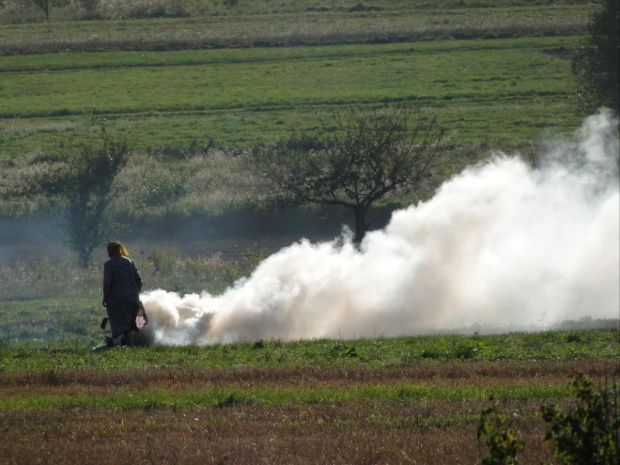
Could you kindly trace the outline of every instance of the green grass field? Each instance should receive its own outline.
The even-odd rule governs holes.
[[[54,151],[65,141],[87,137],[92,131],[93,118],[130,135],[134,149],[143,150],[214,140],[221,145],[242,148],[258,142],[284,137],[294,127],[311,131],[317,126],[311,110],[346,105],[373,105],[408,101],[438,115],[449,134],[462,144],[482,138],[513,146],[548,134],[568,133],[580,123],[567,99],[575,85],[569,69],[569,62],[546,52],[576,47],[578,38],[556,38],[425,42],[413,44],[353,45],[315,47],[164,52],[114,52],[0,57],[0,71],[5,79],[0,94],[4,130],[0,140],[5,157],[16,157],[39,150]]]
[[[577,85],[570,69],[570,54],[581,43],[592,4],[587,0],[547,1],[289,0],[107,0],[57,1],[48,20],[28,1],[0,0],[0,213],[7,215],[46,215],[48,204],[2,197],[19,178],[40,164],[69,158],[73,145],[98,139],[101,124],[130,140],[134,153],[118,180],[125,195],[116,205],[122,215],[147,225],[152,219],[233,213],[255,187],[237,158],[240,151],[290,135],[291,130],[316,131],[318,113],[351,106],[372,107],[407,102],[435,115],[447,131],[454,158],[469,150],[481,159],[489,149],[530,150],[543,139],[568,135],[581,124],[570,98]],[[546,443],[540,406],[551,402],[565,409],[574,406],[574,393],[568,385],[576,373],[587,373],[600,387],[620,376],[620,345],[616,320],[602,330],[586,331],[577,328],[592,321],[570,322],[540,331],[481,335],[473,327],[456,334],[351,339],[264,340],[202,346],[157,346],[90,351],[103,340],[100,268],[76,269],[68,259],[55,261],[36,256],[17,260],[0,269],[0,463],[182,463],[186,464],[309,463],[363,464],[376,463],[479,463],[485,452],[475,433],[482,408],[501,408],[512,420],[516,437],[526,443],[521,463],[552,463],[552,444]],[[249,249],[233,261],[217,255],[182,258],[174,249],[131,253],[149,286],[182,292],[220,292],[254,269],[262,256]],[[456,161],[446,177],[463,166]]]
[[[463,335],[447,334],[394,338],[365,338],[348,341],[322,339],[301,341],[261,340],[225,345],[177,347],[157,346],[133,351],[113,350],[102,354],[89,352],[90,348],[99,344],[109,332],[100,330],[99,324],[105,312],[99,301],[99,295],[94,293],[91,297],[55,298],[0,302],[0,348],[2,352],[1,370],[42,370],[54,368],[136,370],[147,369],[154,364],[160,367],[189,369],[226,368],[237,366],[320,366],[326,364],[381,367],[407,365],[436,361],[465,360],[493,361],[505,360],[613,360],[620,357],[620,347],[617,331],[612,330],[587,332],[575,329],[558,331],[557,328],[586,327],[587,321],[558,323],[539,328],[540,333],[514,333],[495,336],[474,334],[475,328],[463,329]],[[610,321],[604,326],[617,329],[617,325]],[[482,321],[479,328],[485,329]]]
[[[4,22],[0,27],[0,160],[15,159],[38,152],[61,152],[68,143],[93,138],[93,119],[130,136],[135,151],[174,151],[194,143],[205,145],[210,141],[226,147],[245,148],[261,141],[271,141],[289,134],[291,127],[311,131],[317,127],[312,111],[350,105],[381,105],[403,101],[422,106],[427,112],[437,113],[442,124],[460,145],[482,140],[507,149],[554,134],[566,134],[580,124],[568,99],[575,86],[567,58],[577,45],[592,5],[585,1],[540,5],[527,2],[462,3],[381,1],[368,5],[349,1],[320,3],[293,0],[260,6],[254,2],[172,2],[177,10],[187,12],[181,18],[162,10],[163,17],[143,19],[112,10],[104,1],[97,6],[104,20],[84,21],[62,1],[49,22],[18,24],[37,16],[25,16],[19,21],[7,14],[36,14],[36,10],[9,8],[12,2],[6,2]]]

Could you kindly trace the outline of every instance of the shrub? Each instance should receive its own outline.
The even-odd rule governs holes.
[[[156,273],[161,274],[171,274],[174,270],[176,266],[178,251],[174,248],[153,246],[151,250],[151,254],[149,258],[153,265]]]
[[[524,442],[517,439],[513,430],[512,420],[507,418],[500,410],[494,407],[490,407],[482,410],[480,418],[477,433],[479,443],[482,436],[487,436],[486,443],[490,455],[482,460],[482,465],[502,465],[519,464],[516,454],[524,449]]]
[[[566,413],[562,411],[555,405],[543,406],[542,411],[543,418],[550,427],[545,439],[549,442],[554,441],[554,456],[559,459],[565,464],[581,464],[602,465],[619,463],[618,442],[620,427],[620,418],[618,400],[618,387],[616,381],[610,389],[606,385],[600,389],[595,389],[594,385],[586,375],[579,374],[571,384],[575,388],[578,401],[578,405]]]
[[[456,340],[453,340],[453,344],[451,352],[451,356],[458,359],[467,359],[467,360],[475,358],[478,353],[481,353],[487,349],[486,345],[482,341],[477,331],[474,336],[471,340],[467,340],[460,342],[457,345]]]
[[[554,443],[554,457],[564,464],[573,464],[606,465],[619,463],[620,459],[618,448],[620,432],[620,416],[618,400],[618,386],[615,380],[611,388],[606,385],[598,390],[586,375],[579,373],[571,383],[576,392],[577,405],[566,414],[554,404],[541,406],[542,416],[549,428],[544,441]],[[497,465],[518,464],[517,453],[524,449],[524,443],[517,439],[513,431],[511,420],[507,420],[504,414],[494,406],[481,411],[477,435],[479,443],[482,436],[487,436],[486,445],[489,451],[489,456],[483,458],[482,465]]]

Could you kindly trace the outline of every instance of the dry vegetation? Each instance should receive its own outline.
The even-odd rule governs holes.
[[[191,370],[185,369],[152,369],[141,371],[94,371],[70,369],[5,372],[0,380],[0,389],[27,388],[86,388],[107,387],[141,389],[147,387],[168,387],[173,386],[196,389],[200,387],[228,385],[243,388],[259,386],[316,387],[349,387],[381,383],[386,384],[417,381],[445,385],[455,384],[460,385],[467,384],[481,387],[489,383],[510,382],[547,381],[557,383],[567,381],[578,373],[584,373],[596,380],[615,370],[613,374],[620,375],[620,365],[597,360],[591,361],[548,361],[464,363],[454,362],[383,368],[366,366],[286,367],[261,368],[243,367],[224,370],[218,369]]]
[[[236,401],[232,399],[213,407],[141,409],[82,409],[33,408],[0,410],[0,431],[4,440],[0,443],[1,463],[65,463],[87,459],[87,463],[107,463],[112,455],[115,463],[413,463],[436,464],[479,463],[484,447],[476,442],[476,425],[482,408],[494,405],[513,415],[516,436],[527,444],[521,457],[522,463],[538,463],[551,458],[551,446],[543,442],[546,427],[538,412],[542,402],[509,398],[479,401],[468,398],[439,402],[427,399],[394,401],[310,402],[297,401],[262,405]],[[244,390],[259,386],[275,389],[282,385],[295,389],[329,387],[345,390],[365,385],[386,386],[402,383],[417,383],[437,387],[444,386],[481,388],[486,385],[546,383],[565,387],[575,372],[587,372],[598,382],[611,371],[620,375],[620,366],[602,362],[487,362],[430,364],[379,369],[370,367],[276,368],[264,369],[242,368],[227,370],[150,370],[135,372],[111,372],[75,370],[6,373],[0,380],[0,396],[6,398],[28,396],[90,396],[103,393],[110,397],[128,390],[138,397],[146,390],[158,386],[172,392],[197,391],[212,386]],[[571,403],[566,399],[555,399],[563,407]]]
[[[482,453],[476,441],[476,421],[444,428],[418,426],[417,419],[429,409],[417,406],[327,405],[258,407],[248,406],[181,412],[113,412],[109,413],[76,411],[71,413],[53,411],[0,413],[0,423],[13,426],[9,432],[4,431],[0,453],[3,463],[70,463],[85,460],[89,463],[109,463],[111,456],[117,464],[156,463],[162,464],[247,463],[309,463],[364,464],[375,463],[470,464],[479,462]],[[526,418],[517,422],[517,434],[527,442],[527,448],[522,457],[524,463],[538,463],[542,458],[550,456],[550,445],[542,443],[545,431],[541,419]],[[387,419],[398,426],[387,424],[380,419]],[[475,409],[481,405],[469,405]]]
[[[497,11],[467,12],[463,14],[449,14],[449,19],[439,18],[432,12],[422,15],[413,10],[396,15],[376,15],[344,13],[296,16],[262,16],[247,18],[184,20],[155,20],[127,23],[85,23],[77,30],[61,25],[34,25],[35,35],[31,29],[9,26],[0,30],[0,55],[63,52],[61,51],[146,50],[155,51],[168,50],[243,47],[327,45],[360,43],[413,42],[426,40],[523,37],[546,35],[570,35],[585,29],[586,17],[578,9],[572,17],[553,9],[543,10],[534,15],[526,8],[505,16]]]

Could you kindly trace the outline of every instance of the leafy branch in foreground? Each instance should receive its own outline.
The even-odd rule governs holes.
[[[542,406],[542,417],[550,427],[545,440],[554,442],[554,456],[562,460],[563,464],[583,464],[600,465],[617,464],[620,460],[618,447],[620,427],[620,417],[618,399],[618,386],[615,381],[611,389],[606,386],[601,389],[596,390],[593,384],[586,375],[580,374],[571,383],[575,390],[579,404],[567,413],[562,412],[556,405]]]
[[[353,108],[342,112],[332,112],[328,119],[320,119],[320,127],[316,136],[292,134],[289,138],[270,145],[257,147],[251,152],[250,169],[266,179],[272,189],[269,201],[278,206],[289,207],[297,205],[314,204],[341,206],[353,211],[355,222],[355,240],[361,242],[369,226],[364,219],[372,204],[398,191],[405,193],[422,189],[438,166],[443,130],[437,124],[436,117],[425,117],[405,105],[367,111]]]
[[[618,384],[614,382],[611,388],[606,385],[598,390],[586,375],[578,374],[570,384],[576,392],[577,405],[566,413],[553,404],[541,406],[542,417],[550,428],[545,437],[545,442],[554,442],[554,456],[564,464],[571,465],[589,464],[594,465],[607,465],[619,463],[620,459],[618,446],[620,433],[620,420]],[[486,445],[490,455],[483,458],[482,465],[508,465],[519,464],[516,454],[524,449],[524,443],[515,437],[512,420],[507,420],[504,414],[495,407],[488,407],[481,412],[477,434],[479,444],[482,436],[487,436]]]
[[[501,411],[494,407],[490,407],[482,410],[477,431],[477,437],[480,444],[481,437],[486,436],[487,438],[485,443],[489,451],[489,456],[482,459],[482,465],[514,465],[519,464],[516,454],[524,449],[524,442],[517,439],[512,427],[512,420],[507,419]]]

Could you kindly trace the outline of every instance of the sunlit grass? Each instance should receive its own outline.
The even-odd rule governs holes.
[[[13,326],[3,325],[1,335],[4,347],[0,349],[2,369],[7,371],[65,369],[143,370],[148,368],[183,369],[229,368],[241,366],[279,367],[288,366],[323,366],[327,365],[387,367],[453,361],[516,361],[615,360],[620,357],[620,347],[617,330],[595,331],[554,331],[534,333],[514,333],[498,335],[474,335],[470,336],[449,334],[393,338],[359,339],[343,341],[324,339],[293,341],[251,341],[225,345],[199,346],[158,346],[131,350],[117,349],[94,354],[90,350],[98,333],[102,341],[104,332],[97,328],[104,311],[98,314],[94,307],[79,319],[80,329],[89,335],[69,331],[36,341],[19,336],[21,316],[25,305],[15,305],[12,309],[3,313]],[[48,319],[44,312],[37,318],[35,312],[31,314],[37,322],[32,326],[54,327],[54,322]],[[65,307],[65,315],[80,310]],[[55,307],[51,301],[48,306]]]
[[[575,85],[568,62],[545,53],[546,49],[576,46],[575,38],[528,38],[509,40],[461,41],[353,46],[165,52],[159,53],[115,52],[96,54],[70,54],[66,57],[0,57],[0,68],[25,70],[7,72],[0,94],[6,130],[0,136],[5,157],[31,153],[36,150],[53,151],[70,141],[90,138],[97,127],[90,126],[93,119],[129,135],[134,149],[141,150],[213,140],[224,146],[242,147],[283,137],[293,128],[311,131],[318,125],[311,110],[346,105],[375,105],[406,100],[421,106],[429,113],[437,113],[440,120],[459,142],[466,143],[482,137],[511,143],[538,138],[547,132],[564,133],[579,125],[568,99]]]
[[[442,53],[417,53],[415,46],[374,45],[375,53],[355,54],[355,50],[316,57],[311,54],[294,58],[272,54],[271,59],[240,63],[233,57],[240,52],[228,51],[233,59],[223,63],[197,64],[179,69],[177,65],[158,67],[120,67],[108,66],[102,69],[82,68],[45,72],[10,74],[2,86],[3,117],[50,117],[59,113],[91,115],[94,109],[101,117],[126,113],[149,114],[156,112],[196,112],[234,109],[261,110],[272,108],[363,103],[417,99],[427,105],[436,102],[464,100],[470,103],[524,101],[530,101],[549,96],[556,98],[567,93],[572,81],[567,63],[544,53],[538,43],[533,47],[518,47],[518,41],[497,41],[489,47],[437,48]],[[557,41],[546,40],[549,47],[558,46]]]
[[[531,382],[526,385],[494,385],[484,387],[466,386],[447,387],[424,383],[401,383],[393,385],[383,385],[379,384],[345,389],[267,387],[246,388],[212,387],[195,390],[173,391],[165,389],[145,389],[138,391],[118,391],[107,394],[33,395],[26,392],[22,395],[14,395],[0,399],[0,410],[9,409],[49,409],[128,410],[191,409],[222,407],[237,405],[258,405],[262,406],[285,405],[309,405],[317,403],[370,403],[375,402],[408,404],[412,402],[422,402],[481,401],[492,397],[506,401],[524,400],[535,401],[557,401],[567,398],[571,392],[568,385]]]

